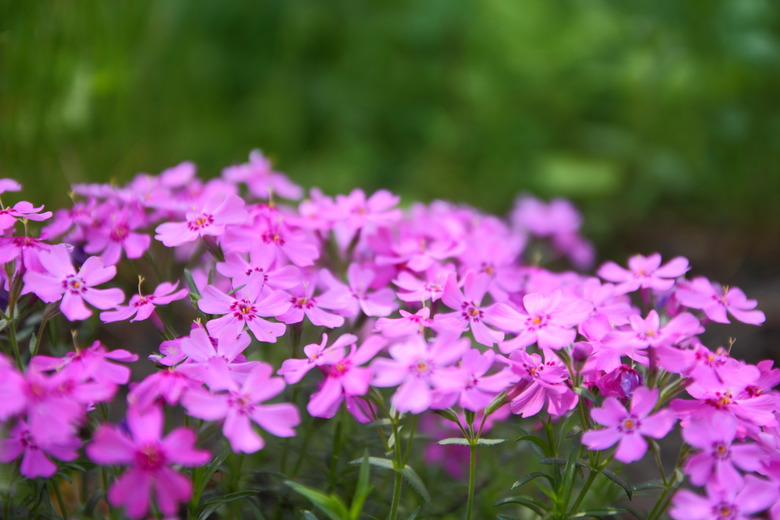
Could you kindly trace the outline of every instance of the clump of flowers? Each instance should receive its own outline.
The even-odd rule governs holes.
[[[314,508],[331,518],[388,517],[443,517],[582,518],[625,514],[655,520],[667,513],[676,519],[780,517],[780,427],[778,417],[780,371],[769,360],[753,365],[732,356],[732,348],[703,344],[705,328],[716,338],[731,319],[758,326],[767,318],[741,290],[689,275],[691,267],[683,256],[665,260],[657,253],[602,264],[594,275],[546,268],[545,259],[567,258],[579,269],[590,269],[596,253],[580,233],[581,217],[568,201],[545,202],[523,194],[507,220],[443,201],[401,207],[399,198],[386,191],[329,196],[316,189],[304,192],[255,150],[247,163],[227,167],[218,178],[202,181],[188,162],[154,176],[141,174],[125,185],[77,185],[73,208],[48,213],[26,201],[0,207],[0,260],[3,264],[2,355],[0,359],[0,458],[9,481],[1,499],[6,517],[48,515],[71,518],[112,517],[121,509],[127,517],[312,517]],[[632,485],[623,468],[638,466],[646,482]],[[21,185],[3,178],[0,193],[19,193]],[[661,454],[677,452],[673,470]],[[635,495],[651,495],[634,507]],[[29,221],[43,223],[40,235]],[[467,478],[460,488],[447,482]]]

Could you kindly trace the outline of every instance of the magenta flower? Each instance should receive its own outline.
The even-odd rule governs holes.
[[[202,291],[202,299],[197,302],[200,310],[206,313],[223,316],[209,321],[207,326],[210,333],[216,335],[225,327],[236,325],[242,327],[246,325],[258,341],[274,343],[279,336],[283,335],[286,329],[286,324],[271,322],[260,317],[278,317],[287,311],[291,307],[289,295],[283,291],[267,290],[262,290],[261,281],[256,279],[249,285],[229,295],[210,285]]]
[[[134,232],[133,230],[144,225],[143,215],[138,209],[126,207],[120,210],[115,209],[105,220],[101,226],[90,230],[87,236],[87,242],[84,247],[85,252],[89,254],[99,254],[107,265],[114,265],[120,261],[123,250],[127,257],[132,259],[139,258],[148,250],[152,238],[147,234]]]
[[[401,271],[393,283],[403,290],[398,293],[398,298],[406,302],[417,303],[428,301],[434,302],[440,299],[444,291],[444,288],[450,275],[455,273],[454,267],[449,264],[442,266],[435,264],[425,271],[426,281],[420,280],[407,271]]]
[[[424,307],[413,314],[402,309],[399,311],[402,317],[394,319],[392,318],[382,318],[378,319],[375,326],[376,330],[380,332],[386,337],[400,337],[418,334],[422,334],[424,330],[432,325],[432,321],[430,318],[430,308]]]
[[[453,378],[454,370],[449,367],[458,360],[469,346],[468,340],[449,334],[440,334],[430,346],[421,336],[412,336],[406,342],[391,346],[388,351],[393,359],[381,358],[375,359],[371,366],[374,373],[373,386],[382,387],[399,386],[392,398],[392,403],[399,412],[420,413],[432,407],[439,407],[436,400],[443,393],[451,393],[458,390],[458,381]]]
[[[303,350],[307,358],[303,359],[292,358],[285,360],[277,373],[283,376],[287,384],[291,384],[298,383],[309,371],[315,367],[322,367],[328,364],[333,364],[343,357],[343,348],[357,342],[357,336],[350,334],[341,335],[330,347],[326,347],[328,340],[328,335],[323,332],[321,343],[306,345]]]
[[[344,324],[344,317],[337,315],[323,309],[331,307],[327,303],[323,306],[313,295],[315,287],[314,283],[310,281],[297,286],[299,287],[290,291],[291,295],[290,300],[291,306],[286,312],[276,317],[281,321],[288,324],[298,323],[303,321],[306,316],[312,324],[329,328],[334,328],[339,327]]]
[[[332,418],[343,401],[364,395],[368,392],[372,376],[371,370],[361,366],[370,361],[386,344],[386,340],[379,336],[369,336],[358,349],[354,343],[350,347],[349,352],[345,354],[345,345],[330,347],[323,357],[327,362],[320,363],[319,367],[326,377],[317,392],[313,394],[307,406],[307,410],[313,417]]]
[[[131,297],[127,306],[118,306],[116,310],[101,312],[100,319],[106,323],[127,320],[131,322],[144,320],[150,317],[155,311],[155,307],[159,305],[165,305],[173,301],[179,300],[187,296],[189,292],[188,289],[184,288],[177,290],[178,283],[163,282],[156,288],[152,294],[144,295],[140,293]]]
[[[493,374],[486,375],[493,366],[497,355],[492,349],[483,353],[475,349],[469,349],[463,356],[456,368],[456,372],[453,376],[459,383],[458,392],[453,394],[457,397],[458,403],[462,408],[476,412],[484,410],[497,395],[518,378],[507,368]]]
[[[607,262],[599,268],[598,275],[604,279],[618,284],[615,291],[623,294],[641,289],[651,289],[661,292],[671,289],[674,285],[675,279],[683,275],[690,269],[688,260],[682,257],[676,257],[661,266],[661,254],[655,253],[647,257],[640,255],[631,256],[628,261],[628,269],[624,269],[613,262]]]
[[[321,271],[321,279],[329,286],[328,290],[319,297],[320,302],[326,302],[329,308],[336,309],[346,316],[357,316],[361,310],[366,316],[386,316],[393,312],[397,307],[395,300],[395,292],[391,289],[386,287],[369,292],[370,289],[376,289],[373,285],[376,276],[374,270],[370,268],[365,268],[356,263],[352,263],[348,268],[347,275],[348,286],[342,283],[325,270]]]
[[[59,245],[40,253],[39,260],[46,270],[45,274],[29,270],[24,277],[25,293],[32,292],[48,304],[61,299],[60,309],[67,319],[71,321],[84,320],[92,315],[92,311],[87,308],[84,301],[100,309],[109,309],[117,306],[124,298],[123,292],[119,288],[99,289],[94,287],[112,279],[116,273],[115,266],[104,266],[101,257],[88,257],[77,273],[73,266],[66,245]]]
[[[38,355],[32,358],[29,365],[31,369],[38,371],[54,371],[67,374],[71,378],[81,381],[93,380],[98,382],[111,383],[117,385],[123,385],[128,383],[131,372],[128,367],[116,364],[115,361],[126,363],[136,361],[138,356],[126,350],[120,349],[108,351],[99,341],[95,341],[90,347],[76,352],[70,352],[61,358]]]
[[[587,431],[583,434],[582,443],[592,450],[604,450],[619,442],[615,456],[617,460],[628,463],[641,459],[644,455],[648,446],[643,436],[647,436],[658,439],[664,437],[671,429],[676,421],[675,417],[667,410],[662,410],[654,414],[649,415],[658,400],[658,390],[641,387],[635,390],[628,410],[614,397],[607,398],[604,402],[602,408],[596,408],[592,410],[591,415],[594,421],[607,427],[603,429]]]
[[[233,194],[224,195],[220,193],[213,195],[202,205],[193,207],[185,216],[186,222],[167,222],[159,225],[156,229],[155,238],[168,247],[175,247],[195,240],[200,237],[207,236],[219,236],[223,234],[227,225],[243,223],[247,218],[247,213],[244,206],[244,201],[239,197]]]
[[[43,221],[53,216],[51,211],[40,213],[44,206],[34,207],[30,202],[24,201],[20,201],[12,207],[4,207],[0,206],[0,232],[12,227],[17,221],[17,219],[22,218],[35,221]]]
[[[20,468],[20,473],[28,478],[42,477],[47,478],[52,476],[58,468],[46,455],[65,461],[72,461],[78,457],[77,451],[81,446],[81,442],[75,435],[63,439],[53,440],[38,440],[24,421],[19,420],[10,432],[10,437],[0,441],[0,462],[8,463],[22,456]]]
[[[514,388],[509,391],[508,395],[511,400],[510,406],[512,413],[519,414],[523,417],[529,417],[538,414],[546,403],[548,414],[555,416],[560,416],[577,406],[578,397],[567,384],[569,376],[566,366],[555,356],[548,353],[544,362],[539,354],[529,354],[523,349],[519,349],[512,352],[509,357],[512,372],[521,379]]]
[[[492,307],[481,308],[481,304],[491,280],[488,276],[471,271],[466,276],[463,282],[463,292],[458,289],[455,275],[451,275],[446,284],[441,300],[449,307],[457,311],[453,313],[439,314],[434,317],[434,326],[440,325],[445,328],[464,331],[470,328],[477,342],[490,347],[503,340],[504,334],[489,327],[485,324],[485,320],[490,318]]]
[[[756,325],[762,324],[766,318],[763,312],[755,309],[757,302],[747,298],[741,289],[734,287],[723,287],[713,283],[703,277],[698,277],[678,289],[675,296],[680,303],[690,308],[697,309],[702,309],[710,320],[721,323],[730,323],[727,316],[727,312],[741,322]]]
[[[777,485],[749,474],[742,482],[734,482],[726,486],[720,486],[716,481],[710,481],[706,487],[707,493],[706,498],[698,495],[689,490],[681,490],[674,497],[669,515],[676,520],[745,520],[766,509],[777,501]]]
[[[248,163],[226,167],[221,174],[228,181],[234,183],[244,182],[252,194],[262,199],[269,199],[272,193],[278,195],[283,198],[295,200],[300,199],[303,193],[302,188],[290,181],[284,174],[273,171],[271,163],[260,150],[254,150],[250,152]]]
[[[178,366],[177,370],[192,378],[209,385],[213,389],[224,389],[219,386],[225,383],[225,374],[231,374],[242,382],[258,362],[247,362],[241,354],[248,346],[251,340],[248,334],[244,332],[241,327],[232,325],[222,327],[214,343],[202,326],[194,328],[188,337],[181,338],[181,349],[188,357],[187,362]]]
[[[277,256],[273,248],[258,246],[250,250],[250,261],[246,262],[243,255],[235,253],[228,253],[224,262],[217,264],[217,271],[232,280],[232,286],[237,287],[254,283],[256,279],[260,281],[261,287],[266,285],[274,289],[291,289],[301,282],[301,272],[297,267],[290,265],[274,266]]]
[[[183,399],[183,404],[189,415],[207,420],[224,420],[223,433],[229,440],[233,451],[238,452],[253,453],[263,448],[264,442],[252,427],[253,422],[273,435],[280,437],[291,437],[295,435],[294,427],[301,423],[297,408],[290,403],[260,404],[284,391],[285,384],[282,378],[270,377],[274,369],[266,363],[259,363],[253,369],[240,387],[233,378],[223,379],[217,387],[228,392],[214,393],[201,389],[195,389],[186,393]]]
[[[115,507],[125,506],[127,516],[131,518],[143,518],[149,513],[151,494],[155,495],[157,506],[164,515],[177,515],[178,504],[191,499],[192,486],[188,478],[171,469],[171,464],[192,467],[200,466],[211,460],[210,452],[195,449],[196,433],[188,428],[177,428],[161,439],[163,428],[163,413],[159,407],[154,406],[146,409],[143,413],[135,407],[130,407],[127,414],[129,434],[115,426],[101,425],[95,433],[92,441],[86,448],[87,456],[100,465],[127,465],[132,466],[112,484],[108,494],[108,500]]]
[[[499,348],[505,353],[537,343],[541,349],[559,349],[574,342],[576,331],[573,327],[588,318],[592,310],[592,305],[584,300],[563,295],[559,289],[548,296],[537,293],[526,294],[523,298],[523,310],[516,310],[504,302],[496,305],[490,317],[490,322],[504,330],[518,333],[517,336],[500,344]]]
[[[754,472],[760,470],[763,462],[766,457],[766,452],[759,444],[751,443],[734,443],[737,432],[737,421],[731,417],[721,417],[717,422],[706,419],[691,422],[682,430],[684,441],[700,451],[689,458],[683,470],[689,477],[692,483],[700,487],[711,481],[717,482],[724,487],[735,486],[742,478],[736,468],[737,467],[746,472]]]

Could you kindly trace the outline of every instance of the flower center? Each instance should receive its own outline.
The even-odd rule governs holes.
[[[640,426],[640,422],[635,416],[630,416],[623,419],[619,428],[622,432],[630,433],[636,430]]]
[[[63,280],[62,284],[64,288],[72,294],[81,294],[86,291],[87,287],[81,278],[74,274],[70,274]]]
[[[165,456],[158,444],[146,444],[139,449],[136,453],[136,464],[141,470],[148,471],[156,471],[165,465]]]
[[[233,316],[241,321],[251,321],[256,315],[256,309],[247,299],[243,299],[240,301],[235,301],[231,304],[230,308],[233,313]]]
[[[483,312],[479,308],[474,302],[462,302],[462,316],[468,321],[478,322],[483,318]]]
[[[187,223],[188,227],[191,231],[195,231],[206,228],[213,224],[214,220],[213,215],[202,213],[198,218]]]
[[[121,242],[128,236],[129,232],[127,225],[123,224],[117,224],[112,230],[110,234],[111,240],[117,242]]]

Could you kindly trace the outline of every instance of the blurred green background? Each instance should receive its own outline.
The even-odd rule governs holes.
[[[371,191],[384,186],[410,200],[443,198],[470,203],[491,212],[505,213],[519,191],[572,198],[585,214],[585,234],[597,241],[600,257],[621,260],[632,251],[683,254],[704,265],[711,276],[732,277],[746,271],[776,274],[780,241],[780,7],[770,0],[513,1],[509,0],[247,1],[0,1],[0,175],[22,180],[31,201],[65,205],[70,182],[126,180],[139,171],[154,173],[184,160],[196,161],[202,175],[217,175],[224,165],[245,161],[251,148],[261,148],[298,183],[337,194],[359,186]]]

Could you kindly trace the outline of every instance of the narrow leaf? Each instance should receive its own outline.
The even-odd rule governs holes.
[[[533,511],[538,515],[543,517],[546,513],[546,507],[542,504],[528,497],[524,496],[516,496],[497,502],[496,505],[517,504],[521,505]]]
[[[544,478],[548,480],[552,485],[552,480],[550,476],[544,473],[538,472],[534,472],[528,475],[527,475],[514,483],[511,489],[515,489],[520,487],[538,478]]]
[[[624,489],[629,500],[632,498],[633,492],[633,486],[624,478],[613,471],[608,469],[603,469],[602,471],[603,475],[619,486]]]
[[[311,501],[315,507],[321,511],[332,520],[349,520],[349,513],[345,505],[338,497],[331,495],[327,495],[320,491],[310,487],[290,481],[285,481],[285,484]]]
[[[437,442],[437,444],[442,445],[456,445],[469,446],[469,441],[463,438],[446,438]]]
[[[411,466],[407,465],[402,471],[402,475],[407,481],[423,499],[426,502],[430,502],[431,498],[422,480],[414,470]]]

